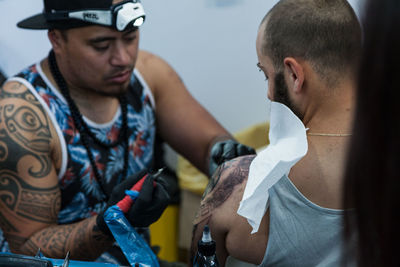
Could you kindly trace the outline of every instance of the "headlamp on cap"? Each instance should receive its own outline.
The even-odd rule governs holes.
[[[138,27],[142,25],[145,19],[145,13],[142,5],[139,0],[128,0],[111,6],[109,10],[86,10],[64,11],[53,11],[50,13],[46,14],[46,19],[49,21],[58,21],[62,20],[75,19],[84,21],[90,23],[113,27],[119,31],[123,31]]]

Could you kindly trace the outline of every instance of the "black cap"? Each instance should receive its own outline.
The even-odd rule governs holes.
[[[112,0],[44,0],[44,10],[42,13],[32,16],[21,21],[17,25],[18,27],[28,29],[65,29],[86,26],[93,25],[92,23],[70,18],[60,21],[49,21],[46,17],[47,14],[51,14],[52,11],[73,11],[77,10],[98,9],[109,9],[112,5]]]

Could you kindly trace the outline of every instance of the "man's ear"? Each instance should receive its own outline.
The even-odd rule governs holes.
[[[64,38],[59,30],[51,29],[52,30],[48,30],[48,35],[47,33],[50,42],[55,53],[59,52],[62,48],[65,41]]]
[[[296,59],[291,57],[288,57],[284,59],[285,74],[287,81],[291,86],[291,87],[295,93],[299,93],[303,89],[304,79],[304,71],[303,67]]]

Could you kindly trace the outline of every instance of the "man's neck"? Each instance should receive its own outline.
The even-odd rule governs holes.
[[[289,176],[292,181],[307,199],[316,204],[323,207],[337,209],[342,209],[342,198],[343,176],[344,169],[346,165],[346,159],[348,143],[351,140],[347,134],[351,134],[354,108],[354,85],[351,83],[342,83],[341,87],[331,88],[318,88],[314,87],[318,93],[311,98],[304,113],[303,122],[308,129],[308,151],[305,157],[300,160],[291,170]],[[310,135],[310,133],[317,133],[317,136]]]
[[[316,92],[321,92],[314,95],[312,100],[311,100],[304,113],[303,122],[306,127],[310,129],[309,132],[320,133],[347,134],[351,133],[353,119],[355,96],[355,88],[354,83],[348,81],[340,83],[342,84],[334,88],[321,88]]]

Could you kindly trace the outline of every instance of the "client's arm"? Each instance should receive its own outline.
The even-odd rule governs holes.
[[[192,261],[197,250],[197,244],[202,235],[203,228],[207,224],[209,225],[212,237],[216,242],[217,248],[217,256],[221,266],[225,265],[226,258],[230,255],[240,260],[256,264],[260,264],[263,258],[267,243],[268,215],[264,216],[263,220],[257,233],[251,234],[251,227],[245,218],[238,215],[237,212],[246,185],[250,164],[255,156],[243,156],[227,162],[219,167],[211,179],[204,193],[199,210],[194,223],[191,251]]]

